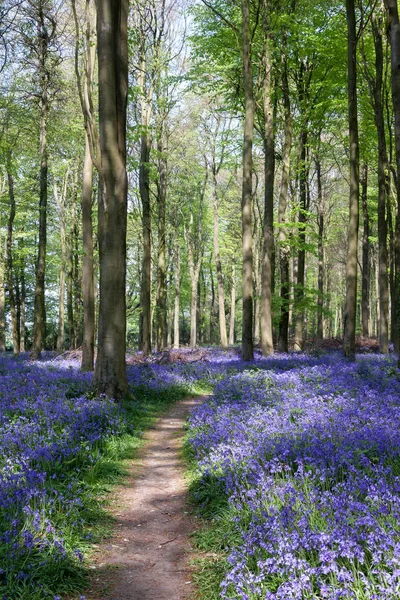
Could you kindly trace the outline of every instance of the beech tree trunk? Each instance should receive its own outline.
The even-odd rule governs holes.
[[[81,206],[82,204],[82,225],[83,247],[82,280],[83,322],[83,332],[82,355],[81,369],[84,371],[93,371],[94,367],[95,318],[94,263],[93,238],[92,207],[93,165],[90,151],[88,135],[86,135],[85,155],[83,172],[82,193]]]
[[[58,328],[56,348],[58,352],[62,352],[64,345],[65,310],[65,291],[66,269],[66,257],[67,253],[66,246],[66,220],[65,215],[67,188],[69,174],[68,171],[65,175],[60,197],[56,182],[54,182],[54,195],[59,215],[60,229],[61,260],[59,282],[59,309]]]
[[[366,337],[370,336],[370,279],[371,274],[370,263],[370,244],[369,240],[370,232],[370,224],[368,210],[368,199],[367,195],[368,181],[368,164],[364,163],[362,168],[361,183],[362,192],[363,228],[362,251],[362,292],[361,307],[362,329],[362,335]]]
[[[235,262],[232,258],[232,264],[231,287],[231,297],[230,304],[231,302],[230,313],[230,318],[229,339],[229,345],[233,347],[235,340],[235,322],[236,300],[236,273]]]
[[[49,40],[49,36],[46,26],[43,6],[40,2],[38,9],[37,35],[39,66],[40,94],[40,174],[39,219],[38,251],[35,274],[36,278],[35,284],[32,358],[38,358],[43,350],[45,339],[46,316],[45,311],[45,283],[47,236],[48,166],[47,131],[47,125],[49,106],[48,83],[48,69],[47,64]]]
[[[158,168],[159,177],[157,186],[158,190],[157,198],[158,206],[158,241],[157,264],[156,314],[156,346],[158,351],[164,350],[166,344],[166,334],[165,330],[166,318],[167,291],[166,288],[166,243],[165,234],[166,212],[167,182],[167,159],[166,150],[163,140],[163,133],[161,130],[158,141],[158,151],[159,155]]]
[[[292,122],[289,89],[287,69],[287,59],[285,50],[282,60],[282,83],[285,121],[284,140],[284,144],[282,160],[282,170],[278,210],[279,233],[278,237],[280,280],[281,284],[280,291],[281,304],[280,315],[278,345],[278,351],[283,352],[288,352],[289,315],[290,309],[290,279],[289,275],[290,249],[287,238],[287,232],[284,224],[286,220],[287,202],[290,172],[290,156],[292,144]]]
[[[148,133],[144,132],[141,138],[141,156],[139,172],[139,185],[142,204],[143,249],[142,270],[141,300],[142,310],[142,350],[145,355],[151,354],[151,216],[150,193],[149,171],[150,149],[150,141]]]
[[[323,196],[321,174],[321,164],[318,154],[315,163],[316,164],[317,184],[318,202],[317,206],[318,218],[318,291],[317,314],[317,338],[321,340],[323,339],[324,331],[323,308],[324,296],[324,215]]]
[[[251,50],[250,5],[249,0],[242,0],[242,47],[243,69],[243,81],[245,100],[245,112],[243,154],[242,214],[242,243],[243,265],[242,300],[243,311],[242,318],[242,357],[245,362],[254,359],[253,340],[253,266],[252,243],[252,171],[253,159],[252,154],[254,119],[253,75],[252,71]]]
[[[348,245],[346,265],[346,308],[344,334],[344,355],[351,359],[355,360],[356,303],[357,299],[357,272],[358,250],[359,206],[359,151],[358,128],[357,97],[357,68],[356,49],[357,43],[356,24],[354,0],[346,0],[346,7],[348,38],[348,108],[350,155],[350,180]]]
[[[399,316],[400,280],[400,71],[399,67],[400,63],[400,26],[397,0],[383,0],[388,13],[389,19],[389,29],[391,53],[391,78],[392,98],[394,115],[395,152],[396,156],[396,176],[397,208],[395,231],[395,288],[396,294],[392,301],[395,305],[394,309],[396,312],[398,325],[400,322]],[[399,332],[394,340],[398,352],[399,340]],[[400,368],[400,353],[398,364]]]
[[[219,317],[220,340],[222,349],[226,349],[228,345],[227,334],[225,308],[225,299],[224,284],[219,246],[219,211],[217,185],[217,172],[214,155],[212,165],[213,193],[213,240],[214,258],[216,266],[217,277],[218,295]]]
[[[21,251],[19,271],[20,285],[20,321],[19,325],[20,335],[20,351],[25,353],[25,332],[26,310],[26,297],[25,274],[25,260]],[[18,241],[18,245],[21,250],[24,248],[24,240],[21,236]]]
[[[304,128],[300,136],[300,161],[299,186],[300,204],[298,221],[299,223],[299,247],[297,261],[297,281],[294,295],[295,311],[295,327],[294,350],[299,351],[303,349],[304,339],[304,328],[305,314],[303,305],[304,301],[305,275],[305,250],[306,234],[305,227],[306,221],[307,199],[308,169],[306,164],[307,158],[307,152],[308,132]]]
[[[177,349],[180,345],[179,334],[179,321],[180,299],[180,252],[179,239],[177,234],[175,234],[174,249],[174,281],[175,285],[174,304],[174,326],[173,347]]]
[[[68,334],[68,344],[71,351],[75,346],[75,332],[74,307],[74,228],[74,223],[76,216],[76,208],[73,203],[71,213],[71,220],[68,235],[67,260],[67,312]]]
[[[98,391],[116,399],[122,399],[128,392],[125,358],[126,350],[126,249],[127,203],[126,142],[126,123],[128,80],[128,41],[127,36],[128,0],[97,0],[98,14],[97,30],[98,40],[99,86],[99,112],[101,159],[100,187],[101,191],[98,215],[98,230],[100,269],[100,296],[98,338],[98,353],[94,376],[94,385]]]
[[[14,275],[12,249],[13,226],[16,210],[14,188],[14,179],[10,170],[7,174],[10,205],[10,211],[7,226],[6,255],[6,265],[8,294],[11,318],[13,349],[13,353],[17,356],[20,352],[20,342],[19,327],[17,318],[16,301],[14,287]]]
[[[386,174],[388,170],[388,163],[384,119],[384,108],[382,95],[383,87],[383,75],[384,67],[382,33],[374,13],[371,18],[375,49],[375,81],[370,81],[371,95],[374,109],[375,123],[377,131],[378,145],[378,236],[379,258],[379,290],[380,304],[379,327],[379,348],[381,353],[388,353],[389,329],[389,294],[388,271],[387,230],[386,212],[387,196]]]
[[[263,357],[273,354],[272,305],[273,267],[274,234],[273,223],[274,195],[275,159],[274,120],[274,111],[272,99],[272,68],[271,43],[268,18],[269,1],[263,0],[263,32],[264,36],[263,63],[264,76],[263,85],[264,138],[264,173],[265,177],[264,210],[262,266],[261,299],[261,341]]]

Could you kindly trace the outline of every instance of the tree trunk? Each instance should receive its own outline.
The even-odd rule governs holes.
[[[93,236],[92,207],[93,165],[89,145],[88,135],[86,135],[85,157],[84,162],[82,188],[82,197],[81,201],[82,209],[83,262],[82,267],[82,288],[83,310],[83,332],[82,355],[81,369],[84,371],[93,371],[94,367],[95,314],[94,268]]]
[[[387,229],[386,212],[387,196],[386,173],[388,170],[388,164],[384,120],[384,108],[382,96],[383,82],[383,70],[384,66],[383,53],[382,33],[377,22],[375,14],[372,14],[372,28],[374,36],[375,54],[375,67],[376,77],[372,86],[374,110],[378,141],[378,235],[379,257],[379,286],[380,306],[379,329],[379,348],[381,353],[388,353],[389,322],[388,322],[389,314],[388,256],[387,247]]]
[[[225,310],[225,299],[224,284],[219,247],[219,212],[217,186],[217,177],[215,161],[215,157],[214,155],[212,166],[213,188],[213,245],[217,276],[218,295],[219,315],[220,340],[222,348],[226,349],[228,345],[227,334]]]
[[[7,269],[7,283],[11,318],[13,347],[13,353],[17,356],[20,352],[20,335],[17,317],[15,293],[14,292],[14,277],[13,264],[12,247],[13,225],[16,212],[14,188],[14,179],[10,170],[7,174],[8,179],[8,183],[10,206],[10,210],[7,228],[6,255]]]
[[[252,244],[252,171],[253,159],[252,155],[254,115],[253,79],[251,55],[250,6],[249,0],[242,0],[242,47],[243,69],[243,80],[245,100],[245,112],[243,154],[242,214],[242,243],[243,265],[242,302],[243,306],[242,323],[242,357],[245,362],[254,359],[253,342],[253,267]]]
[[[47,137],[47,123],[49,106],[48,87],[47,59],[49,38],[45,23],[43,8],[40,4],[38,16],[38,41],[40,92],[40,176],[39,216],[39,227],[38,252],[36,266],[36,273],[34,304],[34,313],[32,357],[37,359],[43,350],[45,339],[45,281],[47,236],[48,164]]]
[[[295,327],[294,350],[299,351],[303,349],[304,337],[304,324],[305,316],[303,307],[305,292],[305,250],[306,234],[305,227],[306,221],[307,199],[308,169],[306,164],[307,158],[307,153],[308,133],[307,129],[303,129],[300,136],[300,156],[299,191],[300,197],[299,220],[299,246],[297,262],[297,279],[294,297],[295,305]]]
[[[368,183],[368,167],[367,163],[364,163],[362,169],[361,183],[362,191],[363,226],[362,253],[362,293],[361,306],[362,328],[362,335],[366,337],[370,337],[370,304],[369,300],[370,290],[370,244],[369,240],[370,232],[370,226],[368,210],[368,199],[367,195]]]
[[[350,147],[350,180],[348,245],[346,265],[346,309],[344,333],[344,354],[351,359],[355,360],[356,303],[357,299],[357,271],[358,249],[359,207],[359,151],[358,128],[357,97],[357,70],[356,49],[357,43],[356,24],[354,0],[346,0],[346,6],[348,37],[348,112]]]
[[[5,307],[5,288],[4,284],[5,282],[5,264],[3,246],[2,240],[0,235],[0,352],[4,352],[6,349],[6,330]]]
[[[151,354],[151,217],[150,194],[149,171],[150,149],[150,141],[147,131],[141,136],[141,158],[139,172],[139,185],[142,204],[143,247],[142,272],[141,300],[142,308],[142,350],[145,355]]]
[[[174,249],[174,281],[175,285],[174,308],[174,342],[173,347],[178,349],[180,344],[179,337],[179,320],[180,298],[180,254],[179,239],[177,233],[175,234]]]
[[[68,333],[68,344],[70,350],[74,349],[75,334],[74,305],[74,296],[73,292],[74,282],[74,223],[76,216],[75,211],[76,207],[73,204],[71,214],[71,219],[68,236],[67,259],[67,311]]]
[[[235,262],[233,257],[232,261],[232,265],[231,288],[231,298],[230,317],[229,340],[229,345],[233,347],[235,340],[235,322],[236,300],[236,275]]]
[[[290,155],[292,143],[292,122],[287,67],[287,61],[286,52],[283,53],[282,77],[283,99],[285,120],[284,143],[282,162],[282,170],[278,210],[279,234],[278,239],[280,279],[281,284],[280,293],[281,303],[279,327],[278,347],[278,351],[283,352],[288,352],[289,315],[290,307],[290,283],[289,270],[290,248],[287,239],[287,232],[284,223],[286,222],[287,202],[290,172]]]
[[[166,282],[166,245],[165,234],[166,212],[167,178],[167,160],[166,149],[163,143],[163,137],[161,132],[158,142],[158,151],[159,155],[158,170],[159,175],[157,200],[158,202],[158,242],[157,265],[156,313],[156,346],[158,351],[163,350],[166,344],[165,326],[166,320],[166,301],[167,297]]]
[[[397,208],[395,231],[395,288],[396,294],[392,301],[395,305],[395,309],[397,317],[397,322],[400,323],[399,315],[400,261],[400,71],[399,67],[400,63],[400,26],[397,0],[383,0],[388,13],[389,19],[389,23],[391,54],[391,78],[392,96],[394,115],[395,149],[396,157],[396,176]],[[399,332],[396,338],[396,345],[398,351],[399,339]],[[400,366],[400,353],[398,365]]]
[[[20,296],[20,321],[19,325],[20,333],[20,351],[25,353],[25,332],[26,310],[26,297],[25,274],[25,260],[21,251],[20,259],[20,285],[21,289]],[[24,246],[24,239],[21,237],[18,241],[18,243],[20,250],[23,250]]]
[[[59,287],[59,314],[58,325],[57,342],[56,347],[58,352],[62,352],[64,345],[65,308],[65,294],[66,256],[67,252],[66,247],[65,209],[66,202],[67,188],[69,174],[67,170],[64,180],[60,197],[56,182],[54,182],[54,197],[56,201],[59,216],[60,228],[61,262],[60,266]]]
[[[274,122],[274,111],[272,99],[272,68],[271,43],[268,19],[268,0],[263,0],[263,31],[264,35],[263,66],[263,94],[264,130],[264,173],[265,177],[263,242],[261,288],[261,342],[263,356],[268,356],[274,353],[272,323],[272,299],[273,263],[274,238],[273,221],[274,197],[275,157]]]
[[[126,249],[127,203],[126,142],[126,119],[128,80],[128,45],[127,36],[128,0],[97,0],[98,14],[97,30],[98,40],[99,88],[99,115],[101,154],[100,185],[101,190],[98,217],[98,230],[100,269],[100,298],[98,336],[98,353],[94,376],[94,385],[98,391],[116,399],[122,399],[128,392],[125,357],[126,351]]]
[[[316,166],[318,201],[317,212],[318,210],[318,292],[317,315],[317,337],[320,341],[323,339],[324,331],[323,308],[324,298],[324,214],[323,197],[321,175],[321,164],[318,154],[315,162]]]

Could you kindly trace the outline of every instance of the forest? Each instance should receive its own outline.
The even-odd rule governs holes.
[[[400,597],[400,25],[397,0],[110,0],[0,0],[0,595],[6,600],[114,600],[321,599],[395,600]],[[121,482],[138,495],[150,496],[147,514],[159,509],[169,520],[143,518],[131,499],[116,512]],[[138,481],[129,475],[144,455],[150,459]],[[176,518],[190,513],[183,534]],[[157,563],[161,575],[144,580]],[[149,479],[155,474],[166,477],[156,485]],[[168,480],[185,490],[175,495]],[[148,546],[152,538],[161,561]]]

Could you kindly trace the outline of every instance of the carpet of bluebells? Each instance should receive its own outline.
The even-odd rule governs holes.
[[[26,599],[58,599],[75,584],[82,568],[83,553],[90,541],[85,504],[91,491],[86,475],[94,470],[105,448],[107,441],[130,432],[136,425],[127,409],[103,397],[96,397],[91,388],[91,374],[80,372],[78,360],[61,360],[50,355],[46,356],[39,362],[32,362],[27,355],[17,358],[5,355],[0,358],[0,596],[2,600]],[[181,397],[203,373],[203,367],[199,367],[199,376],[194,366],[177,365],[162,367],[158,365],[128,367],[128,377],[133,394],[136,413],[140,402],[146,403],[146,394],[181,388]]]
[[[400,376],[393,358],[377,355],[359,355],[356,362],[347,362],[338,352],[323,356],[289,355],[257,360],[250,365],[227,363],[220,371],[220,378],[211,397],[194,411],[191,418],[190,441],[198,462],[204,489],[212,481],[223,489],[228,499],[229,520],[235,542],[227,551],[229,567],[221,584],[220,598],[281,600],[324,599],[400,599]]]
[[[321,356],[280,355],[243,364],[236,352],[225,353],[209,350],[198,361],[152,362],[128,366],[128,379],[134,396],[135,416],[151,397],[160,397],[178,389],[183,395],[206,381],[215,392],[194,411],[190,423],[190,442],[197,459],[205,490],[211,480],[228,500],[229,525],[234,535],[229,537],[228,562],[220,592],[221,599],[338,599],[379,600],[400,598],[400,377],[393,358],[376,355],[360,355],[355,363],[347,362],[338,352]],[[91,492],[87,475],[94,471],[109,441],[127,435],[138,426],[128,408],[93,394],[90,374],[80,373],[77,359],[65,360],[46,355],[40,362],[31,362],[28,357],[2,356],[0,366],[0,599],[59,600],[71,587],[63,588],[63,582],[76,580],[91,533],[84,507]]]

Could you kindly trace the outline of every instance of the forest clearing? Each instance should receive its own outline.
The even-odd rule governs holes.
[[[397,0],[69,0],[0,0],[0,599],[13,600],[396,600],[400,599],[400,22]]]

